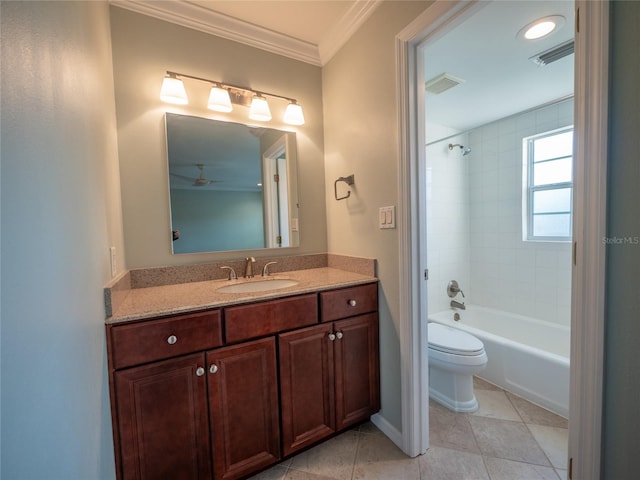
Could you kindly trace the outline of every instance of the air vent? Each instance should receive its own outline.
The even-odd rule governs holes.
[[[565,57],[574,53],[574,40],[570,40],[566,42],[556,46],[550,49],[540,53],[530,58],[536,65],[540,66],[544,66],[561,59]]]
[[[425,88],[427,92],[434,94],[441,94],[441,93],[465,82],[463,79],[454,76],[447,73],[443,73],[433,78],[425,83]]]

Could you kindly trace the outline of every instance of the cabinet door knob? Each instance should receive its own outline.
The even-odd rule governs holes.
[[[177,341],[177,337],[174,335],[172,335],[168,337],[167,342],[168,344],[172,345],[176,343]]]
[[[336,334],[337,339],[342,339],[343,337],[343,333],[340,331],[339,330]]]
[[[199,377],[204,375],[205,371],[203,367],[198,367],[196,370],[196,375],[199,376]]]
[[[209,369],[210,373],[213,374],[217,373],[218,369],[217,365],[213,364],[212,363]]]
[[[336,335],[334,333],[330,333],[328,336],[328,337],[330,341],[334,341],[336,339]]]
[[[354,307],[358,304],[357,303],[355,299],[352,299],[348,301],[348,304],[353,307]]]

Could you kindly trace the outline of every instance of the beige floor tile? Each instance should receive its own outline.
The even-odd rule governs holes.
[[[334,480],[334,477],[327,476],[320,474],[313,473],[302,471],[293,470],[289,470],[283,480]]]
[[[418,457],[420,469],[420,478],[430,480],[450,480],[454,479],[475,480],[489,480],[489,478],[482,457],[476,454],[432,446],[425,454]]]
[[[482,453],[487,456],[529,463],[546,466],[550,466],[548,459],[525,424],[517,422],[496,419],[470,415],[469,419],[479,447]]]
[[[292,458],[288,475],[294,470],[301,471],[334,479],[343,480],[347,480],[351,479],[358,442],[359,432],[350,430],[315,447],[299,454]]]
[[[553,468],[549,467],[490,457],[485,457],[485,464],[491,479],[492,480],[558,480],[558,476]]]
[[[486,417],[505,420],[518,421],[522,421],[521,418],[509,399],[503,391],[476,390],[475,393],[479,406],[478,410],[470,415]]]
[[[556,414],[534,404],[518,396],[508,392],[506,392],[507,397],[509,398],[513,405],[520,415],[525,423],[529,424],[542,425],[563,428],[568,428],[568,420]]]
[[[468,419],[467,415],[453,412],[431,400],[429,412],[429,437],[431,445],[465,451],[473,453],[480,453],[474,434]]]
[[[527,425],[534,437],[549,459],[552,465],[556,468],[563,469],[567,469],[568,439],[568,430],[563,428],[535,425]]]
[[[256,475],[250,477],[250,480],[282,480],[284,479],[288,469],[286,466],[277,465]]]
[[[372,434],[361,434],[353,474],[353,480],[386,480],[390,479],[419,480],[420,474],[418,460],[407,456],[390,440],[382,432]]]
[[[475,376],[474,377],[473,379],[474,383],[474,390],[478,389],[483,390],[503,391],[501,388],[479,377]]]
[[[362,433],[368,434],[377,433],[381,433],[379,429],[371,422],[366,422],[362,424],[361,424],[359,428],[359,432]]]

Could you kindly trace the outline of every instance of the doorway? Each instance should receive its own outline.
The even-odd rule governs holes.
[[[576,39],[576,131],[580,133],[575,143],[576,162],[574,198],[574,220],[571,360],[573,368],[571,383],[571,411],[570,458],[576,458],[573,468],[584,478],[596,478],[599,470],[602,375],[602,343],[604,275],[604,250],[597,240],[605,230],[604,216],[606,169],[606,110],[607,32],[608,8],[607,4],[578,1],[580,32]],[[419,146],[425,144],[423,93],[424,77],[420,46],[426,40],[435,38],[483,6],[478,3],[458,2],[436,2],[397,37],[399,100],[399,122],[400,190],[405,192],[399,203],[399,215],[409,227],[401,235],[401,317],[404,326],[401,344],[403,363],[407,368],[403,375],[403,448],[407,454],[416,455],[425,451],[428,446],[428,417],[421,409],[421,402],[428,396],[428,379],[426,369],[426,315],[427,309],[426,252],[419,242],[426,232],[424,209],[424,149]]]

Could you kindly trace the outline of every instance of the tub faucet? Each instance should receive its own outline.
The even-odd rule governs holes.
[[[244,278],[252,278],[254,277],[253,270],[253,265],[255,262],[255,258],[253,257],[246,257],[245,272]]]
[[[457,300],[451,300],[450,306],[454,308],[456,308],[464,310],[467,309],[463,301],[462,303],[455,301]]]

